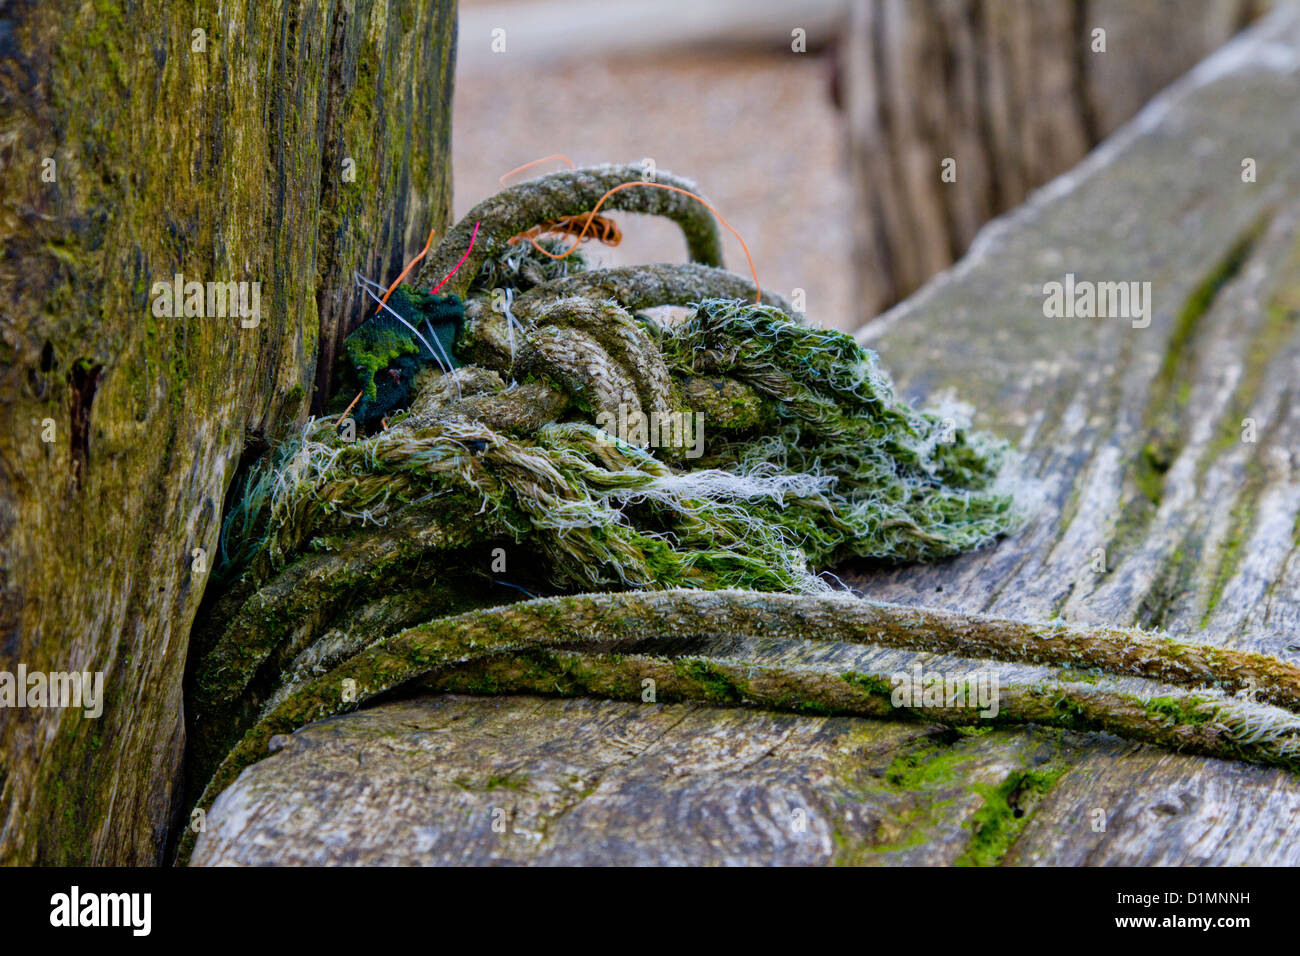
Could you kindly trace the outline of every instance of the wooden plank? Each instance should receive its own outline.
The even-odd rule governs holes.
[[[1159,625],[1180,636],[1294,658],[1299,610],[1300,420],[1293,397],[1300,380],[1300,206],[1294,197],[1300,176],[1300,15],[1285,8],[1199,67],[1075,170],[1034,196],[1027,206],[985,230],[964,262],[858,335],[879,352],[905,393],[930,399],[951,390],[981,410],[977,419],[1016,441],[1042,488],[1043,505],[1029,529],[991,550],[942,565],[863,573],[853,579],[874,597],[906,603],[933,603],[939,586],[943,606],[1019,617]],[[1008,859],[1041,862],[1298,862],[1300,853],[1289,837],[1300,801],[1289,775],[1203,760],[1153,756],[1119,759],[1094,753],[1046,801]],[[1150,281],[1154,308],[1149,328],[1120,319],[1047,319],[1042,288],[1069,272],[1084,281]],[[1178,826],[1156,827],[1132,806],[1178,806]],[[1112,818],[1105,834],[1080,828],[1080,813],[1101,805]],[[1258,182],[1242,182],[1242,159],[1255,159]],[[1257,442],[1241,441],[1246,418],[1255,420]],[[1105,549],[1105,573],[1093,571],[1094,549]]]
[[[400,701],[312,725],[293,735],[283,749],[247,770],[214,806],[191,864],[362,865],[455,864],[633,865],[891,863],[950,864],[964,851],[963,828],[984,803],[973,785],[994,786],[1022,761],[1015,735],[995,735],[944,750],[945,762],[920,787],[891,784],[887,774],[901,751],[926,748],[935,731],[921,724],[804,717],[692,705],[446,695]]]

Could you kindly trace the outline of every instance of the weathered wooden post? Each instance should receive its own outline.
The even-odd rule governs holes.
[[[18,3],[0,20],[0,244],[0,405],[0,670],[103,672],[103,716],[85,720],[78,710],[0,708],[0,863],[157,863],[174,808],[183,744],[181,686],[189,629],[211,568],[225,493],[245,447],[308,412],[315,386],[326,386],[334,348],[359,310],[351,274],[386,275],[446,219],[449,206],[447,155],[454,39],[454,0],[338,0],[280,5],[202,3],[184,10],[165,3]],[[185,302],[164,301],[178,275]],[[248,306],[233,315],[227,292]]]

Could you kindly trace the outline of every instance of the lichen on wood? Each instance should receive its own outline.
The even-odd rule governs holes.
[[[714,662],[692,668],[688,657],[668,662],[601,655],[666,634],[678,641],[719,635],[866,643],[1089,667],[1118,676],[1138,673],[1193,689],[1146,698],[1101,684],[1053,682],[1013,685],[1001,690],[998,717],[1002,723],[1034,722],[1074,730],[1106,731],[1176,749],[1300,769],[1300,669],[1265,656],[1181,644],[1138,630],[1027,623],[872,603],[847,594],[808,595],[692,590],[588,594],[536,600],[438,618],[377,640],[317,676],[301,675],[295,685],[279,693],[214,771],[198,801],[207,807],[246,765],[264,756],[271,737],[354,708],[422,677],[435,690],[591,693],[612,697],[634,698],[646,676],[663,682],[668,698],[760,706],[799,713],[905,716],[910,710],[891,705],[889,675],[848,673],[830,681],[822,674]],[[913,715],[959,726],[982,722],[974,709],[939,705]],[[578,650],[563,685],[547,671],[557,652]],[[1263,687],[1286,708],[1228,696],[1226,691]]]

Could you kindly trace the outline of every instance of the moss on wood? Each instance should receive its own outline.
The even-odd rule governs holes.
[[[181,688],[188,632],[214,560],[222,502],[248,436],[274,437],[308,408],[318,348],[346,319],[332,304],[347,291],[353,270],[382,272],[446,220],[446,145],[454,23],[451,0],[410,3],[403,17],[374,3],[265,4],[56,2],[16,4],[7,15],[2,71],[7,167],[0,233],[10,274],[0,285],[4,324],[0,397],[9,417],[0,432],[0,510],[15,517],[0,535],[5,657],[34,669],[102,671],[112,704],[97,722],[53,709],[0,725],[0,751],[9,755],[0,821],[0,863],[157,863],[176,801],[183,739]],[[246,329],[235,316],[156,316],[154,282],[260,282],[260,321]],[[343,158],[355,159],[356,181],[344,179]]]

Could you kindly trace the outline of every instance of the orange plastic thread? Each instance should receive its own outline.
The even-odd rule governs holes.
[[[554,159],[561,159],[568,165],[570,169],[576,169],[575,164],[566,156],[562,154],[553,154],[553,155],[522,165],[500,177],[499,184],[504,188],[506,179],[518,173]]]
[[[410,272],[412,268],[426,256],[430,249],[435,230],[431,230],[423,250],[407,264],[382,297],[375,310],[376,314],[381,310],[397,287]],[[506,178],[553,159],[562,159],[571,169],[577,166],[566,156],[562,154],[553,155],[522,165],[502,176],[499,181],[504,188]],[[434,291],[435,292],[446,282],[445,278]]]
[[[469,243],[465,252],[453,268],[431,291],[432,294],[436,294],[456,272],[467,259],[474,244],[481,223],[476,220]]]
[[[536,240],[543,235],[581,235],[582,229],[593,217],[589,214],[569,216],[543,222],[506,240],[508,245],[514,245],[523,240],[528,240],[538,251],[544,251]],[[592,236],[608,246],[616,246],[621,243],[622,234],[617,224],[611,218],[596,216],[593,223],[596,229]]]
[[[756,288],[756,304],[761,304],[761,288],[752,258],[747,246],[740,234],[710,205],[700,196],[682,188],[658,183],[643,181],[635,181],[617,185],[605,193],[587,216],[587,223],[570,248],[561,254],[553,254],[538,246],[538,250],[552,259],[563,259],[572,253],[584,239],[586,233],[604,202],[613,194],[624,189],[636,186],[646,186],[668,190],[689,196],[704,205],[739,241],[746,256]]]
[[[376,307],[375,314],[381,310],[397,287],[410,272],[412,268],[426,256],[430,248],[435,229],[431,230],[424,249],[406,265],[400,274],[388,288]],[[480,224],[476,222],[468,248],[456,265],[431,292],[436,293],[450,278],[465,260],[472,248]]]
[[[347,417],[363,396],[365,390],[362,390],[352,401],[347,407],[340,417],[339,421],[340,425]]]
[[[381,310],[393,292],[416,264],[423,259],[430,249],[435,230],[431,230],[423,250],[412,260],[406,266],[386,291],[375,310],[376,315]]]

